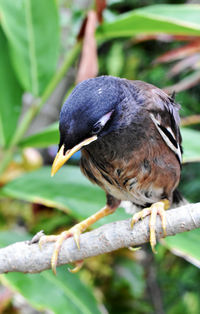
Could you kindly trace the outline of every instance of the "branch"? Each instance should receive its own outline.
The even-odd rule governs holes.
[[[119,221],[105,225],[99,228],[81,235],[80,240],[80,249],[77,248],[73,238],[67,239],[63,244],[59,254],[58,266],[69,263],[81,260],[92,256],[96,256],[105,253],[111,252],[124,247],[137,246],[149,241],[149,217],[147,217],[136,224],[132,230],[130,226],[130,220]],[[42,250],[40,250],[38,244],[36,243],[30,245],[28,241],[24,242],[18,242],[1,249],[0,250],[0,273],[11,272],[16,271],[26,273],[37,273],[50,268],[50,262],[54,247],[54,243],[47,243],[44,245]],[[198,228],[200,228],[200,203],[195,204],[188,204],[184,206],[166,211],[167,227],[167,234],[168,236]],[[156,229],[158,238],[163,238],[163,233],[160,220],[158,217]]]

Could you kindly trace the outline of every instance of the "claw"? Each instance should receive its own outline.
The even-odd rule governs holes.
[[[44,244],[48,242],[55,242],[55,245],[53,253],[51,260],[51,267],[54,274],[56,275],[56,269],[58,258],[59,252],[64,241],[65,240],[70,237],[73,236],[76,244],[79,249],[80,249],[80,233],[81,233],[78,226],[76,226],[66,231],[63,232],[59,235],[55,235],[45,236],[41,237],[39,241],[39,246],[41,250],[43,245]],[[72,271],[73,272],[77,272],[78,270],[78,266]],[[80,266],[79,266],[80,268],[82,267]]]
[[[155,229],[156,223],[156,219],[158,212],[157,207],[155,205],[157,204],[153,204],[151,208],[150,206],[150,219],[149,223],[150,233],[150,243],[153,253],[155,253],[156,255],[157,251],[155,250],[156,240],[156,234]]]
[[[116,208],[111,208],[111,207],[107,205],[104,207],[99,211],[73,227],[72,228],[68,230],[63,232],[59,235],[42,236],[39,241],[39,246],[41,250],[43,244],[49,242],[55,242],[55,246],[51,260],[51,266],[54,273],[55,275],[56,273],[56,269],[58,258],[59,252],[63,243],[63,241],[67,239],[68,238],[73,236],[78,249],[80,249],[80,234],[90,226],[97,221],[102,218],[114,212],[114,211],[117,207],[119,205],[117,202]],[[75,264],[77,265],[74,269],[70,270],[73,273],[78,271],[81,267],[83,263],[82,261]]]
[[[161,208],[158,210],[158,214],[160,215],[162,226],[163,231],[164,235],[165,238],[166,236],[166,220],[165,209]]]
[[[72,273],[76,273],[77,272],[81,269],[84,262],[82,259],[81,261],[79,261],[75,262],[75,266],[76,265],[73,269],[68,268],[68,271]]]
[[[77,230],[75,230],[75,232],[73,234],[74,239],[79,250],[80,248],[80,232]]]
[[[150,206],[149,208],[145,208],[139,212],[133,215],[131,222],[131,228],[133,228],[134,224],[139,221],[139,220],[144,218],[150,214]]]
[[[64,240],[68,238],[72,235],[70,231],[66,231],[62,232],[58,237],[57,235],[57,241],[56,239],[54,251],[51,259],[51,263],[52,271],[53,271],[55,275],[56,273],[56,269],[58,257],[59,252],[61,247]]]
[[[150,229],[150,244],[153,252],[156,253],[157,253],[155,249],[156,241],[156,229],[155,231],[156,223],[156,219],[157,215],[159,215],[161,219],[162,226],[164,237],[166,236],[166,219],[165,210],[169,208],[170,204],[168,200],[160,200],[162,201],[153,204],[148,208],[146,208],[139,212],[134,215],[131,221],[131,226],[133,229],[134,224],[145,217],[149,215],[150,215],[149,227]]]

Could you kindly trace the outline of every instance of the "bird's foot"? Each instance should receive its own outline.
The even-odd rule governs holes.
[[[133,215],[131,222],[131,226],[133,229],[134,224],[139,221],[139,220],[144,218],[149,215],[150,215],[149,227],[150,229],[150,244],[153,252],[156,253],[155,247],[156,243],[156,228],[155,230],[156,224],[156,219],[157,215],[159,215],[161,219],[162,227],[164,235],[165,237],[166,235],[166,217],[165,210],[169,208],[170,204],[168,200],[166,199],[153,204],[148,208],[145,208],[139,212]]]
[[[55,245],[53,253],[51,260],[51,266],[52,270],[56,275],[56,268],[58,259],[58,255],[61,247],[64,241],[70,237],[74,237],[74,239],[78,248],[80,248],[80,234],[82,233],[83,229],[83,227],[81,223],[80,223],[65,231],[58,235],[51,235],[47,236],[45,235],[40,238],[39,243],[39,247],[42,248],[42,246],[46,243],[51,242],[55,242]],[[75,266],[76,265],[74,269],[70,269],[70,272],[74,273],[78,271],[81,267],[83,263],[83,261],[82,261],[75,262]]]
[[[55,242],[55,246],[53,254],[51,260],[51,266],[54,273],[56,274],[56,268],[58,259],[58,255],[61,247],[64,241],[65,240],[70,237],[74,237],[74,239],[78,248],[80,248],[80,234],[94,223],[100,219],[114,212],[114,211],[118,205],[118,202],[116,206],[111,208],[108,204],[96,213],[79,223],[74,226],[68,230],[63,232],[59,235],[42,236],[39,241],[39,247],[41,248],[43,244],[47,243],[48,242]],[[84,262],[80,261],[75,263],[77,266],[73,269],[69,271],[73,272],[77,272],[81,267],[83,263]]]

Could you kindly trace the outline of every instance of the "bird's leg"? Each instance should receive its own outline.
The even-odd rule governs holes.
[[[78,248],[80,248],[80,234],[84,231],[90,226],[100,219],[108,215],[113,213],[117,207],[112,207],[108,205],[107,205],[99,211],[88,218],[77,224],[68,230],[65,231],[58,235],[42,236],[39,241],[39,243],[40,249],[44,243],[51,242],[55,242],[55,246],[53,254],[51,260],[51,266],[54,273],[56,274],[56,268],[58,257],[59,252],[63,242],[65,240],[68,238],[73,236],[75,241]],[[80,268],[81,262],[78,262],[76,267],[75,268],[72,272],[78,271]]]
[[[166,236],[166,217],[165,210],[169,208],[170,206],[170,202],[166,199],[153,204],[148,208],[145,208],[139,212],[133,215],[131,222],[131,226],[132,228],[137,221],[138,223],[138,220],[142,219],[147,216],[150,215],[149,225],[150,231],[150,244],[153,252],[156,253],[155,247],[156,243],[156,229],[155,231],[156,223],[156,218],[158,214],[160,216],[163,230],[164,236]]]

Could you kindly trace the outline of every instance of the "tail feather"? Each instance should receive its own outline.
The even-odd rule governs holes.
[[[183,206],[189,203],[181,194],[178,189],[175,189],[175,192],[174,190],[172,200],[172,204],[171,208],[175,208],[178,207]]]

